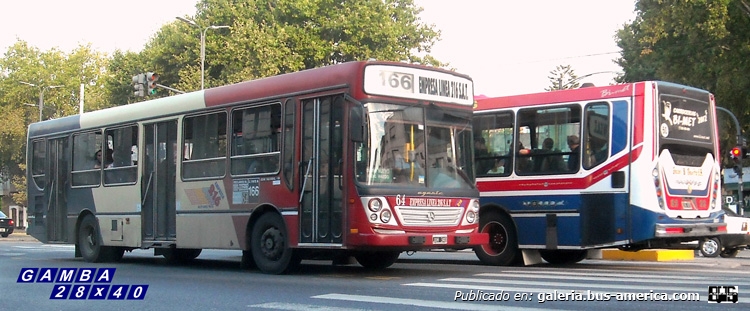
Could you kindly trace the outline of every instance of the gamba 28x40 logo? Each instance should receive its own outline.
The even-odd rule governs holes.
[[[64,299],[73,300],[143,300],[148,290],[148,285],[142,284],[112,284],[116,268],[22,268],[17,279],[17,283],[49,283],[54,284],[49,299],[64,300]]]

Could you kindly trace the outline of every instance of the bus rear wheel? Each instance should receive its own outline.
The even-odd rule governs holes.
[[[476,246],[474,249],[476,255],[482,263],[490,265],[501,266],[515,265],[520,258],[516,232],[513,223],[508,217],[494,211],[490,211],[483,214],[480,218],[480,232],[489,234],[489,243],[484,245]]]
[[[540,250],[540,254],[542,258],[546,261],[551,264],[568,264],[577,263],[585,259],[588,253],[586,250]]]
[[[77,244],[84,261],[89,262],[96,262],[119,261],[122,257],[124,253],[124,248],[103,246],[102,240],[97,220],[93,215],[85,215],[80,224],[77,235]]]
[[[361,252],[354,255],[354,256],[358,263],[366,269],[371,270],[381,270],[389,267],[395,263],[400,255],[400,251],[375,251],[371,252]]]
[[[253,259],[257,266],[262,272],[272,274],[281,274],[290,272],[298,266],[301,260],[289,246],[287,231],[283,220],[278,214],[270,213],[266,213],[259,218],[252,228],[251,243],[251,248]]]

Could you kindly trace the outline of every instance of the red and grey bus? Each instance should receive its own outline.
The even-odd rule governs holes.
[[[30,124],[27,145],[29,222],[28,233],[45,243],[67,243],[76,245],[76,255],[89,262],[118,261],[126,250],[149,249],[171,261],[193,260],[205,249],[241,249],[243,266],[256,266],[265,273],[285,273],[307,258],[355,258],[363,267],[379,269],[392,265],[403,250],[467,248],[487,242],[487,235],[478,232],[478,194],[473,173],[472,128],[473,83],[470,77],[445,70],[400,63],[370,61],[339,64],[172,96]]]
[[[588,251],[609,248],[632,250],[655,248],[681,248],[683,243],[717,235],[727,230],[722,220],[718,134],[714,96],[707,91],[667,82],[639,82],[635,83],[482,99],[477,100],[473,126],[476,139],[486,145],[475,152],[477,183],[480,193],[480,226],[490,239],[488,244],[475,248],[477,256],[485,263],[503,265],[525,262],[573,263],[602,253]]]

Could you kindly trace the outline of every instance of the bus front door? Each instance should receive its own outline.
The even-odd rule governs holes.
[[[300,243],[342,244],[343,213],[342,195],[343,139],[343,113],[345,109],[343,95],[321,97],[302,101],[302,149],[300,171],[300,184],[303,192],[300,197],[301,222]]]
[[[48,140],[48,144],[47,149],[49,153],[47,159],[48,161],[47,166],[49,174],[48,183],[45,188],[45,194],[44,199],[47,206],[46,225],[47,238],[48,242],[57,241],[64,242],[67,238],[66,232],[67,216],[67,196],[68,186],[67,177],[70,173],[66,155],[69,154],[66,150],[68,137],[53,139]]]
[[[176,156],[168,156],[176,154],[177,128],[177,121],[168,121],[144,125],[144,142],[145,148],[144,163],[141,167],[143,171],[142,189],[141,194],[142,207],[141,211],[142,215],[143,236],[144,244],[159,244],[163,246],[172,243],[176,238],[176,206],[175,195],[176,173]]]

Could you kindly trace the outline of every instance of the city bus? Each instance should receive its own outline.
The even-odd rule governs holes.
[[[475,160],[477,183],[480,193],[480,229],[489,235],[489,243],[475,248],[476,255],[485,263],[495,265],[548,262],[554,264],[565,264],[601,256],[603,247],[630,251],[658,248],[681,248],[682,244],[726,232],[720,200],[721,180],[717,122],[714,96],[707,91],[672,83],[654,81],[490,98],[477,99],[473,124],[476,143]]]
[[[172,262],[194,260],[204,249],[242,250],[242,266],[273,274],[290,272],[304,259],[323,259],[346,263],[352,258],[367,269],[383,269],[393,264],[402,251],[467,248],[486,243],[488,235],[478,232],[479,195],[475,184],[472,153],[473,82],[470,77],[447,70],[393,62],[366,61],[344,63],[120,106],[32,124],[28,127],[27,156],[29,220],[28,233],[43,242],[75,244],[75,256],[90,262],[118,261],[126,250],[148,249]]]

